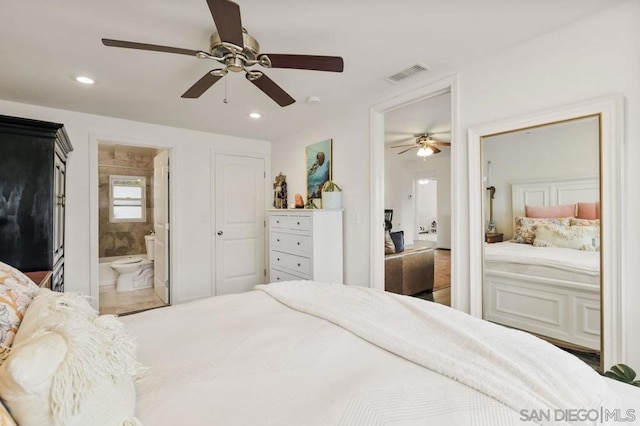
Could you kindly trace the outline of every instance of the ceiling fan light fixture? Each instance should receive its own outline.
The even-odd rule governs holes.
[[[255,120],[259,119],[261,118],[261,114],[257,112],[253,112],[249,114],[249,117]]]
[[[421,146],[417,152],[417,156],[422,157],[424,158],[433,154],[433,151],[428,147]]]

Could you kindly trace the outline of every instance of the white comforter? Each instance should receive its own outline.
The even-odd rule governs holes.
[[[537,265],[552,267],[572,272],[577,272],[589,275],[596,276],[600,275],[600,252],[594,252],[554,247],[536,247],[530,244],[523,244],[508,242],[485,244],[484,258],[486,263],[501,262]]]
[[[138,340],[138,357],[149,369],[137,386],[138,399],[136,414],[146,426],[179,425],[357,425],[402,424],[467,425],[471,424],[508,425],[519,423],[523,414],[488,395],[374,345],[327,321],[289,308],[260,290],[244,294],[216,297],[121,318]],[[414,332],[413,342],[399,340],[399,346],[419,345],[427,349],[423,358],[434,356],[437,365],[443,360],[467,360],[469,366],[456,375],[472,374],[483,367],[486,357],[476,358],[462,352],[452,352],[452,346],[439,347],[439,342],[422,332],[427,328],[437,328],[447,320],[444,312],[439,321],[401,332],[399,336]],[[370,329],[394,334],[407,323],[393,325],[395,320],[383,310],[377,323],[370,322]],[[594,380],[594,393],[586,400],[595,403],[607,389]],[[514,363],[515,368],[507,367],[504,373],[510,380],[527,366]],[[417,300],[409,303],[416,312],[435,305]],[[572,404],[577,393],[567,389],[572,383],[559,386],[568,391],[567,401]],[[296,298],[282,283],[271,288]],[[409,298],[378,293],[392,302]],[[546,372],[540,371],[541,383],[555,379]],[[522,410],[543,409],[543,406],[524,406]],[[330,301],[338,309],[344,309],[335,298]],[[467,329],[468,337],[476,334],[472,327]],[[576,378],[575,388],[582,386],[582,379]],[[513,385],[505,383],[505,390],[510,391]],[[536,388],[526,392],[536,394]]]

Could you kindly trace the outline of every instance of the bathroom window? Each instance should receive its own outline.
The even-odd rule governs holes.
[[[137,176],[118,176],[110,175],[110,222],[146,222],[146,178]]]

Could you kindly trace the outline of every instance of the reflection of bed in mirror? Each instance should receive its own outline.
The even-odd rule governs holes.
[[[524,330],[562,342],[600,351],[600,252],[556,247],[538,247],[531,244],[521,244],[508,241],[503,243],[485,244],[484,318],[493,322]],[[598,179],[594,177],[546,180],[521,181],[512,183],[512,218],[525,216],[525,206],[560,206],[581,203],[595,203],[599,200]]]

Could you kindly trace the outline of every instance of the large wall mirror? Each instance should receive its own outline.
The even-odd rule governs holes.
[[[623,316],[620,295],[620,194],[622,182],[620,169],[621,127],[619,122],[620,98],[611,97],[525,117],[487,125],[470,130],[470,194],[472,209],[470,218],[471,234],[471,313],[493,322],[535,334],[573,353],[598,370],[602,370],[617,362],[623,362],[622,321]]]
[[[536,334],[573,353],[595,368],[600,369],[601,339],[600,208],[599,147],[599,115],[575,119],[481,137],[482,178],[487,188],[483,223],[487,230],[483,254],[483,319]]]

